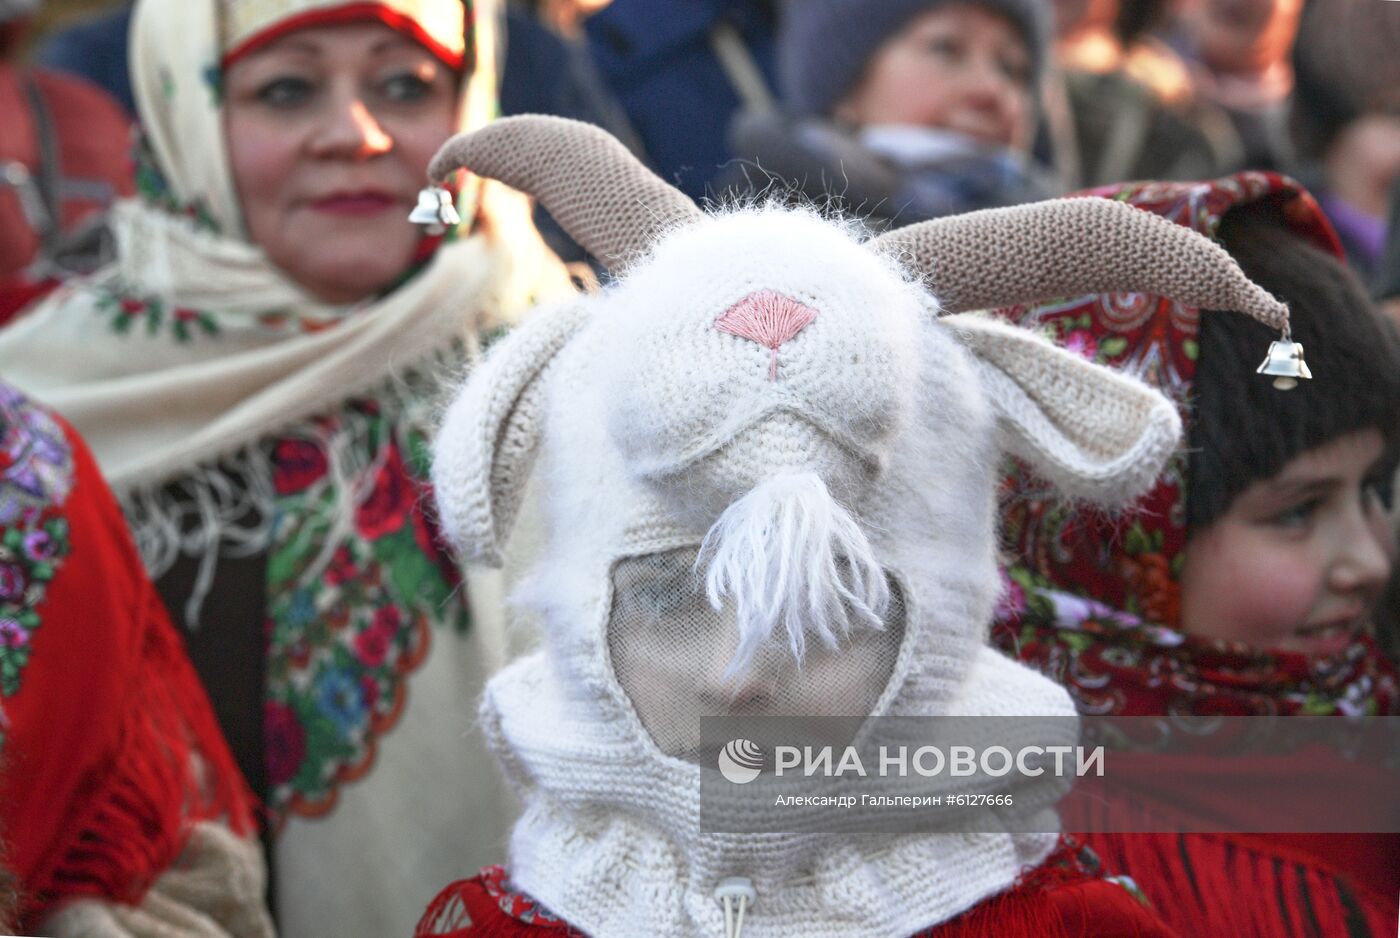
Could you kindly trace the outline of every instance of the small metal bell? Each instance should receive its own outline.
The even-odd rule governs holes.
[[[452,194],[447,189],[435,186],[428,186],[419,191],[417,204],[409,217],[409,222],[428,226],[439,231],[456,225],[461,221],[455,207]]]
[[[1282,390],[1296,388],[1299,378],[1311,380],[1312,376],[1304,359],[1303,346],[1286,337],[1281,340],[1271,342],[1266,359],[1257,369],[1258,373],[1275,376],[1273,387]]]

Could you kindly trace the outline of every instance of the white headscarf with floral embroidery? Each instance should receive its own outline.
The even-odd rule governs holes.
[[[524,199],[494,183],[467,187],[462,237],[444,243],[424,269],[386,296],[339,308],[314,300],[246,240],[223,139],[219,66],[226,44],[220,20],[228,17],[228,0],[140,0],[134,16],[131,67],[138,106],[157,171],[140,172],[143,196],[118,204],[112,216],[120,257],[96,276],[67,286],[0,335],[0,369],[11,382],[65,415],[87,439],[110,483],[125,500],[148,565],[157,576],[180,550],[209,553],[236,534],[231,522],[266,485],[268,465],[257,441],[358,395],[394,393],[395,379],[437,359],[457,360],[483,333],[507,322],[531,301],[569,289],[561,267],[533,233]],[[459,128],[486,123],[495,113],[497,0],[473,0],[474,62],[461,94]],[[193,478],[204,529],[192,538],[160,504],[160,488],[176,477]],[[264,28],[333,4],[324,0],[280,0],[255,4]],[[213,465],[231,460],[245,488],[234,506]],[[415,422],[430,423],[432,401],[409,400]],[[443,9],[441,0],[385,0],[393,4]]]

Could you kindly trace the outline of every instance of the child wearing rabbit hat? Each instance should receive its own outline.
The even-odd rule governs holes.
[[[429,170],[436,180],[463,166],[535,195],[572,235],[620,274],[604,292],[540,314],[500,343],[450,406],[435,446],[434,485],[444,524],[467,561],[499,562],[531,470],[543,478],[546,542],[517,596],[544,620],[544,646],[495,676],[480,709],[487,737],[525,805],[510,842],[510,865],[448,887],[422,918],[419,936],[549,934],[706,936],[1167,935],[1129,892],[1095,874],[1054,833],[718,834],[701,826],[697,723],[703,715],[1072,715],[1063,690],[990,649],[984,638],[998,596],[993,471],[1004,449],[1025,458],[1072,496],[1110,506],[1147,489],[1178,442],[1181,421],[1164,396],[1029,333],[966,311],[1097,288],[1152,290],[1246,312],[1284,329],[1287,310],[1247,280],[1217,246],[1161,219],[1101,199],[1070,200],[942,219],[869,241],[803,210],[757,207],[706,215],[594,127],[533,116],[503,121],[447,144]]]

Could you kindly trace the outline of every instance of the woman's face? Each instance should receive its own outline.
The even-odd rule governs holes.
[[[858,85],[834,109],[834,116],[855,126],[894,124],[922,126],[959,132],[985,144],[1027,149],[1031,127],[1031,59],[1023,39],[1008,19],[978,7],[950,3],[917,16],[876,51]]]
[[[1189,540],[1182,572],[1182,626],[1190,634],[1233,640],[1261,647],[1317,655],[1336,654],[1348,646],[1365,626],[1390,574],[1394,557],[1394,540],[1379,493],[1387,482],[1382,464],[1383,438],[1378,430],[1352,432],[1294,458],[1274,477],[1253,483],[1234,500],[1226,514]]]
[[[458,76],[423,47],[381,23],[356,23],[305,28],[285,35],[239,59],[225,71],[225,130],[234,183],[250,238],[265,251],[271,261],[311,294],[328,303],[353,303],[386,289],[408,269],[420,239],[420,230],[408,221],[432,155],[454,130]]]

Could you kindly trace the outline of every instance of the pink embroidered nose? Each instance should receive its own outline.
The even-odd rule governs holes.
[[[817,317],[817,310],[772,290],[762,290],[749,295],[724,311],[714,322],[718,330],[756,342],[771,351],[769,381],[776,380],[779,347],[794,337]]]

